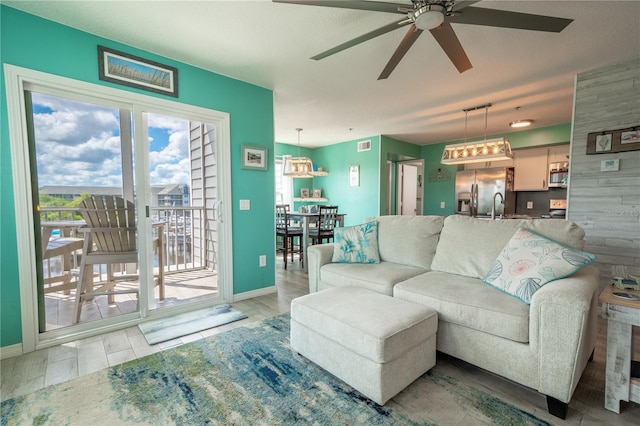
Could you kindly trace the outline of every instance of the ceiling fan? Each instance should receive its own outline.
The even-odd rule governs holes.
[[[469,24],[550,32],[560,32],[574,20],[548,16],[473,7],[469,6],[480,0],[411,0],[412,5],[396,3],[372,1],[316,0],[272,0],[273,2],[282,3],[319,6],[351,9],[392,13],[406,15],[402,19],[372,31],[312,57],[311,59],[319,60],[401,27],[411,25],[409,30],[377,79],[387,79],[397,65],[424,30],[428,29],[460,73],[473,68],[450,23]]]

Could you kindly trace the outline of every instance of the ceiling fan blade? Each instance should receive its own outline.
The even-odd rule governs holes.
[[[272,0],[272,2],[294,4],[318,6],[351,9],[384,12],[406,14],[406,10],[412,7],[406,4],[401,4],[384,2],[370,1],[329,1],[315,0],[317,1],[309,0]],[[403,8],[405,11],[400,11],[399,8]]]
[[[412,22],[408,19],[402,19],[402,20],[392,23],[377,29],[351,40],[341,44],[333,48],[312,57],[311,59],[318,60],[322,59],[344,50],[366,41],[399,28],[407,25]]]
[[[438,27],[430,30],[431,33],[460,73],[472,68],[472,66],[464,50],[450,24],[446,20]]]
[[[464,0],[460,1],[456,1],[451,10],[455,12],[480,1],[481,0]]]
[[[480,25],[509,28],[551,32],[560,32],[574,20],[555,17],[523,13],[484,8],[470,7],[466,7],[462,11],[446,18],[451,23],[456,23]]]
[[[385,79],[389,77],[389,76],[410,48],[421,34],[424,31],[419,29],[413,24],[394,53],[378,78],[378,80]]]

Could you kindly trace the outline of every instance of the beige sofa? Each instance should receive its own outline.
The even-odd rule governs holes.
[[[308,248],[309,276],[309,291],[314,292],[337,286],[357,286],[426,306],[438,311],[437,350],[455,357],[534,389],[547,396],[548,412],[561,418],[566,416],[567,406],[584,369],[594,350],[596,338],[598,270],[591,266],[584,267],[572,275],[549,283],[535,292],[529,305],[485,283],[481,279],[518,228],[522,226],[574,248],[583,249],[585,232],[571,221],[547,219],[531,220],[487,220],[455,215],[446,217],[436,216],[382,216],[374,219],[378,222],[378,242],[381,262],[377,264],[332,263],[333,244],[315,245]]]

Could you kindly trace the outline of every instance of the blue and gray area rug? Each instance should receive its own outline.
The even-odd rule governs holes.
[[[481,424],[540,425],[546,422],[474,387],[460,382],[439,371],[437,366],[384,406],[372,402],[347,385],[292,351],[289,345],[289,315],[282,315],[116,366],[1,403],[0,425],[87,425],[120,424],[177,425],[287,425],[291,424],[354,425]]]

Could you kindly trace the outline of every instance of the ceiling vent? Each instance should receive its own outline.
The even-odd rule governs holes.
[[[367,141],[362,141],[358,142],[357,148],[357,152],[367,151],[371,150],[371,140],[365,140]]]

